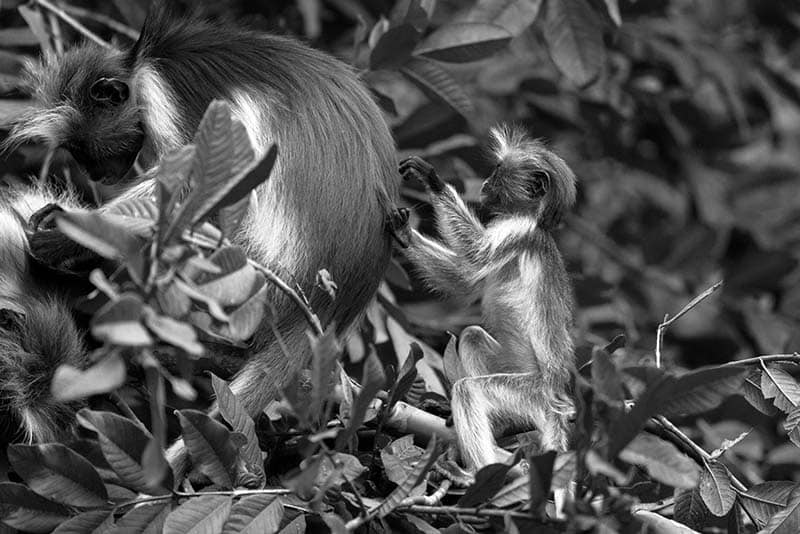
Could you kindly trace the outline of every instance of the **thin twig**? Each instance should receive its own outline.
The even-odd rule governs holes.
[[[696,297],[685,306],[675,315],[671,317],[665,315],[664,320],[659,325],[657,330],[656,345],[655,349],[656,363],[657,368],[661,368],[661,352],[663,341],[663,336],[665,331],[670,325],[683,316],[695,307],[701,302],[716,291],[721,286],[723,282],[719,281]]]
[[[766,355],[727,362],[722,366],[759,365],[763,362],[790,362],[800,364],[800,353],[796,352],[792,354],[778,354]]]
[[[53,4],[48,0],[34,0],[34,3],[49,11],[57,16],[80,33],[104,48],[113,49],[111,45],[86,27],[62,9],[59,7]]]
[[[98,13],[79,7],[71,5],[64,5],[63,9],[67,12],[81,18],[92,20],[101,24],[120,34],[124,35],[135,41],[139,39],[139,32],[132,28],[104,14]]]

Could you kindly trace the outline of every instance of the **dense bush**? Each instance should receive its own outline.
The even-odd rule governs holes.
[[[211,5],[217,16],[242,15],[256,26],[297,34],[355,64],[389,116],[402,155],[419,153],[433,162],[473,202],[486,167],[481,152],[489,125],[516,121],[547,141],[575,168],[580,180],[579,205],[558,236],[576,287],[579,372],[575,387],[579,406],[574,451],[538,456],[531,433],[509,437],[504,444],[529,466],[524,476],[507,481],[510,464],[488,465],[466,491],[452,486],[434,464],[444,447],[433,435],[447,434],[447,386],[441,382],[441,354],[454,349],[447,335],[477,321],[477,308],[459,308],[432,297],[395,262],[360,334],[341,347],[296,291],[224,238],[240,221],[252,188],[268,178],[276,151],[260,160],[232,149],[245,135],[221,102],[211,105],[193,145],[169,156],[159,175],[159,201],[124,202],[109,214],[56,214],[57,230],[125,268],[90,278],[98,290],[90,330],[102,343],[89,370],[62,369],[54,387],[65,399],[115,391],[116,411],[101,403],[78,414],[87,439],[68,444],[12,445],[0,489],[0,515],[6,525],[29,532],[126,531],[208,532],[347,531],[457,532],[484,528],[527,532],[800,532],[800,386],[797,381],[800,288],[797,153],[794,146],[800,132],[799,5],[782,1],[598,0],[359,1],[229,2]],[[306,311],[315,360],[281,407],[255,421],[246,416],[221,377],[191,379],[190,366],[209,350],[199,339],[241,348],[267,313],[264,294],[275,283]],[[143,2],[108,2],[0,4],[0,121],[25,106],[27,95],[18,89],[21,63],[39,47],[59,49],[82,34],[61,15],[76,17],[102,38],[126,43],[143,18]],[[86,187],[76,166],[62,154],[29,145],[6,155],[0,170],[6,183],[24,182],[32,174]],[[180,431],[202,476],[175,487],[162,453],[168,438]],[[403,200],[416,208],[412,224],[431,229],[425,194],[407,182]],[[203,413],[210,391],[217,395],[224,424]],[[148,387],[148,398],[123,383],[133,374]],[[189,176],[194,186],[189,197],[180,197],[180,184]],[[322,272],[319,283],[335,293],[335,282]],[[339,371],[341,360],[358,384]]]

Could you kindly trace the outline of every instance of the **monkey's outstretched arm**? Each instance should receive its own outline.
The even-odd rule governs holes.
[[[480,273],[476,267],[443,245],[424,236],[415,230],[409,229],[405,234],[408,247],[403,250],[405,254],[428,284],[442,293],[448,296],[461,298],[474,296],[480,283]]]
[[[400,162],[399,169],[404,178],[415,178],[424,184],[432,196],[432,202],[437,220],[437,227],[446,245],[450,247],[455,254],[479,263],[485,263],[480,259],[489,251],[489,243],[486,237],[484,227],[473,213],[466,205],[453,187],[441,180],[433,167],[424,160],[418,157],[410,157]]]

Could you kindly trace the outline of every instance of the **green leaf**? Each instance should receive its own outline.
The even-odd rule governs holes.
[[[203,412],[196,410],[186,410],[177,411],[185,444],[189,450],[194,464],[198,470],[207,476],[215,483],[225,488],[232,488],[236,485],[239,460],[239,447],[230,431],[222,424],[216,421]]]
[[[116,523],[116,527],[115,532],[119,533],[144,534],[162,534],[166,518],[171,510],[171,503],[157,502],[155,503],[143,503],[133,508],[122,516]]]
[[[544,37],[549,49],[551,57],[558,68],[564,75],[580,87],[586,86],[598,78],[606,63],[606,56],[602,33],[601,20],[585,0],[562,0],[547,3],[542,28]]]
[[[763,528],[776,513],[785,508],[793,491],[800,487],[797,483],[785,481],[769,481],[752,487],[746,492],[739,495],[739,501],[746,511],[749,516],[757,523],[757,528]]]
[[[409,353],[400,370],[399,377],[389,392],[388,399],[384,410],[389,414],[396,403],[403,399],[413,385],[417,375],[416,364],[423,358],[424,354],[419,344],[413,341],[410,346]]]
[[[142,461],[145,450],[152,437],[147,431],[128,419],[110,412],[104,412],[81,409],[77,415],[78,422],[84,427],[97,433],[102,453],[111,468],[127,486],[134,490],[152,494],[161,495],[167,493],[172,486],[172,476],[170,472],[162,485],[155,487],[149,484]]]
[[[675,386],[675,378],[667,374],[659,373],[654,377],[649,378],[647,389],[637,398],[633,408],[626,414],[611,421],[608,432],[609,439],[608,452],[608,458],[613,459],[633,439],[638,435],[648,419],[660,411],[667,399],[672,398]]]
[[[394,511],[411,492],[414,488],[420,484],[438,457],[438,443],[435,435],[430,441],[424,453],[414,465],[412,471],[408,475],[377,508],[375,511],[376,516],[382,518]]]
[[[191,498],[170,513],[165,520],[163,534],[213,534],[221,532],[231,510],[232,502],[231,497],[227,496],[210,495]]]
[[[74,241],[108,259],[119,261],[142,261],[142,250],[145,244],[144,240],[135,235],[127,228],[111,217],[103,215],[96,211],[78,212],[66,212],[59,212],[54,215],[56,224],[61,232]]]
[[[746,367],[734,366],[721,366],[696,370],[679,376],[675,382],[672,396],[666,399],[659,413],[667,417],[700,414],[716,408],[726,399],[737,394],[741,394],[743,381],[750,371]]]
[[[240,452],[249,472],[255,473],[263,482],[264,476],[262,455],[259,445],[259,441],[256,434],[254,421],[249,415],[241,402],[230,389],[228,383],[212,373],[211,378],[213,391],[217,400],[217,404],[221,415],[234,431],[243,434],[247,441]]]
[[[108,303],[95,313],[91,322],[91,332],[99,340],[116,345],[132,347],[152,346],[153,340],[146,328],[141,324],[144,308],[144,304],[139,296],[133,293],[124,293],[118,298]]]
[[[773,416],[779,411],[772,402],[766,399],[761,389],[762,369],[754,368],[743,383],[743,387],[742,394],[749,404],[765,415],[769,416]]]
[[[475,475],[475,481],[472,485],[468,487],[464,495],[458,500],[458,506],[465,507],[472,507],[483,504],[493,497],[503,487],[506,476],[513,465],[503,463],[485,465]]]
[[[125,361],[117,351],[112,351],[86,370],[82,370],[67,364],[60,365],[55,371],[51,384],[51,391],[54,399],[61,402],[68,402],[88,397],[93,395],[111,392],[122,386],[125,382],[127,374]]]
[[[695,463],[670,443],[650,434],[639,434],[619,455],[620,459],[628,463],[637,465],[645,469],[652,478],[659,482],[678,488],[688,489],[697,486],[699,479],[699,469]]]
[[[316,417],[322,416],[323,404],[329,399],[334,387],[333,374],[342,350],[334,328],[330,327],[322,335],[318,336],[309,335],[313,355],[312,366],[311,400],[308,408],[308,413]]]
[[[800,531],[800,486],[794,488],[788,499],[785,507],[774,514],[769,521],[763,531],[768,534],[795,534]]]
[[[442,102],[464,117],[468,119],[473,115],[474,111],[473,103],[463,89],[461,84],[434,62],[420,57],[412,57],[400,70],[410,81],[424,92],[431,99]]]
[[[159,210],[166,218],[174,208],[174,204],[169,201],[189,185],[189,178],[197,152],[197,147],[193,144],[188,144],[166,154],[160,161],[156,178],[161,187],[161,197],[159,201]],[[159,227],[163,225],[166,221],[159,219]]]
[[[17,474],[22,477],[31,489],[42,496],[62,504],[78,507],[102,507],[108,505],[108,495],[99,474],[86,459],[62,444],[51,443],[49,444],[33,445],[13,444],[8,447],[8,459]]]
[[[237,308],[229,313],[228,322],[219,329],[219,334],[234,341],[244,341],[250,339],[264,322],[264,318],[267,314],[267,304],[269,303],[270,289],[263,274],[258,273],[252,286],[261,288]]]
[[[386,380],[382,366],[374,350],[375,349],[371,349],[364,363],[362,382],[362,388],[354,402],[352,411],[345,430],[340,432],[337,436],[336,444],[337,449],[345,446],[356,433],[363,422],[371,403],[376,396],[384,387]]]
[[[229,517],[222,530],[222,534],[270,534],[278,532],[284,513],[283,503],[272,495],[255,495],[241,499],[232,507]]]
[[[701,529],[705,527],[709,521],[710,517],[710,513],[706,507],[700,494],[699,488],[684,490],[676,490],[675,497],[674,513],[675,519],[688,526],[695,529]]]
[[[475,61],[489,57],[507,46],[512,36],[505,28],[491,24],[470,22],[471,23],[453,23],[444,25],[428,36],[415,48],[414,54],[431,58],[439,61],[459,63]]]
[[[543,0],[478,0],[468,13],[465,21],[491,23],[506,29],[515,36],[519,35],[537,19]]]
[[[94,510],[82,513],[66,521],[58,526],[53,532],[53,534],[102,534],[111,531],[114,524],[114,516],[112,511],[108,510]]]
[[[608,353],[604,350],[594,347],[592,351],[592,363],[591,368],[592,384],[595,394],[604,401],[618,402],[624,399],[624,392],[619,372],[613,363]]]
[[[386,477],[392,482],[398,485],[404,481],[414,469],[415,462],[422,457],[425,451],[421,448],[414,444],[414,434],[409,434],[391,442],[381,450],[380,454]]]
[[[714,515],[718,517],[723,517],[732,509],[736,495],[731,483],[731,479],[727,469],[724,465],[716,461],[710,461],[707,469],[702,472],[699,484],[699,490],[702,498],[708,510]]]
[[[263,286],[263,274],[260,278],[258,272],[248,262],[244,251],[239,247],[223,247],[207,258],[209,261],[219,266],[221,270],[220,274],[203,273],[198,276],[195,281],[198,290],[208,297],[214,299],[223,307],[238,306],[242,304]]]
[[[789,413],[784,424],[785,429],[791,442],[800,448],[800,408],[797,408]]]
[[[762,371],[761,384],[761,389],[766,399],[773,399],[773,405],[785,413],[790,413],[800,405],[800,384],[790,375],[775,365],[769,365]]]
[[[530,501],[530,489],[531,485],[528,473],[512,480],[498,491],[494,497],[490,500],[490,504],[495,507],[501,508]]]
[[[412,51],[419,41],[421,37],[421,33],[411,23],[404,23],[391,28],[382,35],[372,50],[370,56],[370,70],[391,69],[396,69],[401,67],[410,59]]]
[[[279,534],[301,534],[306,532],[306,524],[305,515],[299,515],[287,525],[282,529],[280,530]]]
[[[6,482],[0,484],[0,520],[14,528],[28,532],[49,532],[69,517],[70,513],[66,507],[48,500],[38,495],[22,484]]]
[[[191,325],[184,322],[173,319],[167,316],[157,314],[153,312],[144,314],[144,321],[147,326],[160,340],[183,350],[187,353],[193,356],[198,357],[204,355],[204,347],[198,340],[196,331]]]

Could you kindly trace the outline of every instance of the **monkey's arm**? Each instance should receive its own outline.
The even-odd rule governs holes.
[[[489,250],[489,242],[485,234],[485,228],[470,209],[466,205],[453,187],[441,180],[433,167],[424,160],[418,157],[410,157],[400,163],[399,169],[404,178],[415,178],[424,184],[432,196],[432,202],[437,220],[437,227],[446,245],[451,248],[454,253],[472,261],[478,260],[478,263],[485,263],[479,259]]]
[[[481,279],[481,275],[478,269],[470,262],[466,261],[456,253],[439,243],[424,236],[415,230],[409,229],[405,234],[408,247],[403,250],[405,254],[429,285],[447,296],[463,298],[467,297],[472,298],[478,290]]]

